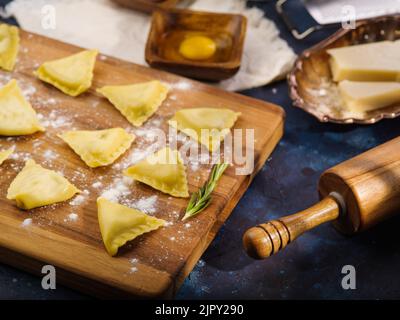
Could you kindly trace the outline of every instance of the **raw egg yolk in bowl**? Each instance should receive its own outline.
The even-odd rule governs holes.
[[[207,60],[215,54],[217,48],[215,42],[211,38],[204,36],[193,36],[187,38],[181,42],[179,52],[184,58],[192,60]]]

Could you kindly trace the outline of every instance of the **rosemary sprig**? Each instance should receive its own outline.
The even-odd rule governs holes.
[[[193,217],[202,211],[210,205],[211,201],[211,195],[217,184],[222,175],[229,165],[230,164],[223,163],[219,164],[215,164],[212,170],[209,178],[205,185],[198,190],[198,192],[192,194],[191,198],[188,205],[186,209],[185,215],[182,220],[185,220],[189,218]]]

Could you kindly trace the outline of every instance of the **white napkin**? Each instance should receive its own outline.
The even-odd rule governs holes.
[[[400,13],[400,0],[386,0],[382,1],[372,0],[308,0],[304,2],[307,9],[315,20],[320,24],[324,24],[339,23],[343,21],[346,22],[349,17],[349,14],[354,13],[354,18],[358,20],[370,18],[385,15]]]
[[[119,7],[108,0],[15,0],[6,6],[3,16],[14,15],[23,29],[87,48],[97,48],[103,53],[146,66],[144,51],[150,24],[150,15]],[[219,86],[227,90],[236,91],[261,86],[283,77],[290,71],[296,57],[293,51],[284,40],[279,37],[279,32],[273,22],[265,18],[262,11],[256,8],[247,9],[245,0],[196,0],[188,8],[210,11],[240,13],[248,17],[248,26],[241,69],[233,78],[220,82]],[[50,18],[54,13],[55,19]]]

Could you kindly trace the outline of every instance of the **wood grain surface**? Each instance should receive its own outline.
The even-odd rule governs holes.
[[[12,75],[0,71],[0,83],[4,84],[13,77],[17,80],[46,127],[46,132],[23,137],[8,138],[0,136],[0,149],[16,146],[14,157],[6,161],[0,168],[0,259],[4,262],[39,275],[43,264],[51,264],[57,267],[59,282],[100,297],[171,298],[189,273],[231,212],[256,173],[263,165],[283,134],[284,111],[272,104],[228,92],[174,75],[104,56],[99,55],[94,74],[94,80],[91,90],[77,98],[68,97],[56,89],[35,79],[32,72],[43,62],[76,53],[81,49],[74,46],[21,31],[21,47],[16,68]],[[252,175],[244,176],[236,175],[234,166],[228,169],[216,189],[213,204],[198,216],[184,223],[180,221],[188,200],[172,198],[140,183],[134,183],[126,200],[134,201],[144,197],[157,196],[155,215],[170,222],[168,226],[134,240],[120,250],[119,254],[113,258],[108,256],[103,246],[97,220],[96,198],[121,176],[121,167],[135,151],[147,148],[152,142],[146,131],[156,126],[168,132],[167,120],[178,110],[187,107],[202,107],[206,106],[225,107],[243,113],[234,128],[255,129],[255,169]],[[110,103],[95,92],[96,88],[106,85],[129,84],[156,79],[167,82],[171,87],[170,95],[154,116],[141,129],[144,134],[138,136],[131,149],[118,160],[114,166],[92,169],[86,166],[80,159],[56,134],[73,129],[100,129],[119,127],[134,129],[129,123]],[[60,171],[80,189],[88,191],[79,205],[72,205],[70,201],[25,212],[18,209],[13,201],[6,200],[6,193],[9,185],[23,166],[26,158],[31,158],[44,167]],[[194,192],[207,180],[211,165],[200,165],[198,169],[188,164],[189,191]],[[69,221],[68,216],[71,212],[78,215],[77,221]],[[28,218],[32,218],[32,224],[24,227],[21,223]],[[102,186],[95,188],[93,184],[100,181]]]
[[[324,172],[320,179],[318,188],[321,197],[326,197],[329,193],[334,192],[341,194],[346,204],[347,212],[345,216],[341,216],[334,222],[334,226],[343,233],[350,234],[366,230],[400,212],[400,136],[342,163]]]
[[[155,10],[160,9],[166,9],[175,7],[180,1],[181,0],[126,0],[111,0],[114,2],[120,5],[128,8],[145,12],[150,13]]]

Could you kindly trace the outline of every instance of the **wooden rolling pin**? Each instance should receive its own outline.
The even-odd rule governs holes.
[[[332,221],[334,226],[340,231],[347,234],[351,234],[365,230],[371,227],[394,214],[400,213],[400,137],[388,142],[340,164],[326,171],[321,175],[318,187],[321,201],[315,205],[301,212],[262,224],[247,230],[243,237],[243,245],[249,256],[258,259],[264,259],[281,250],[288,244],[304,233],[323,223]]]

